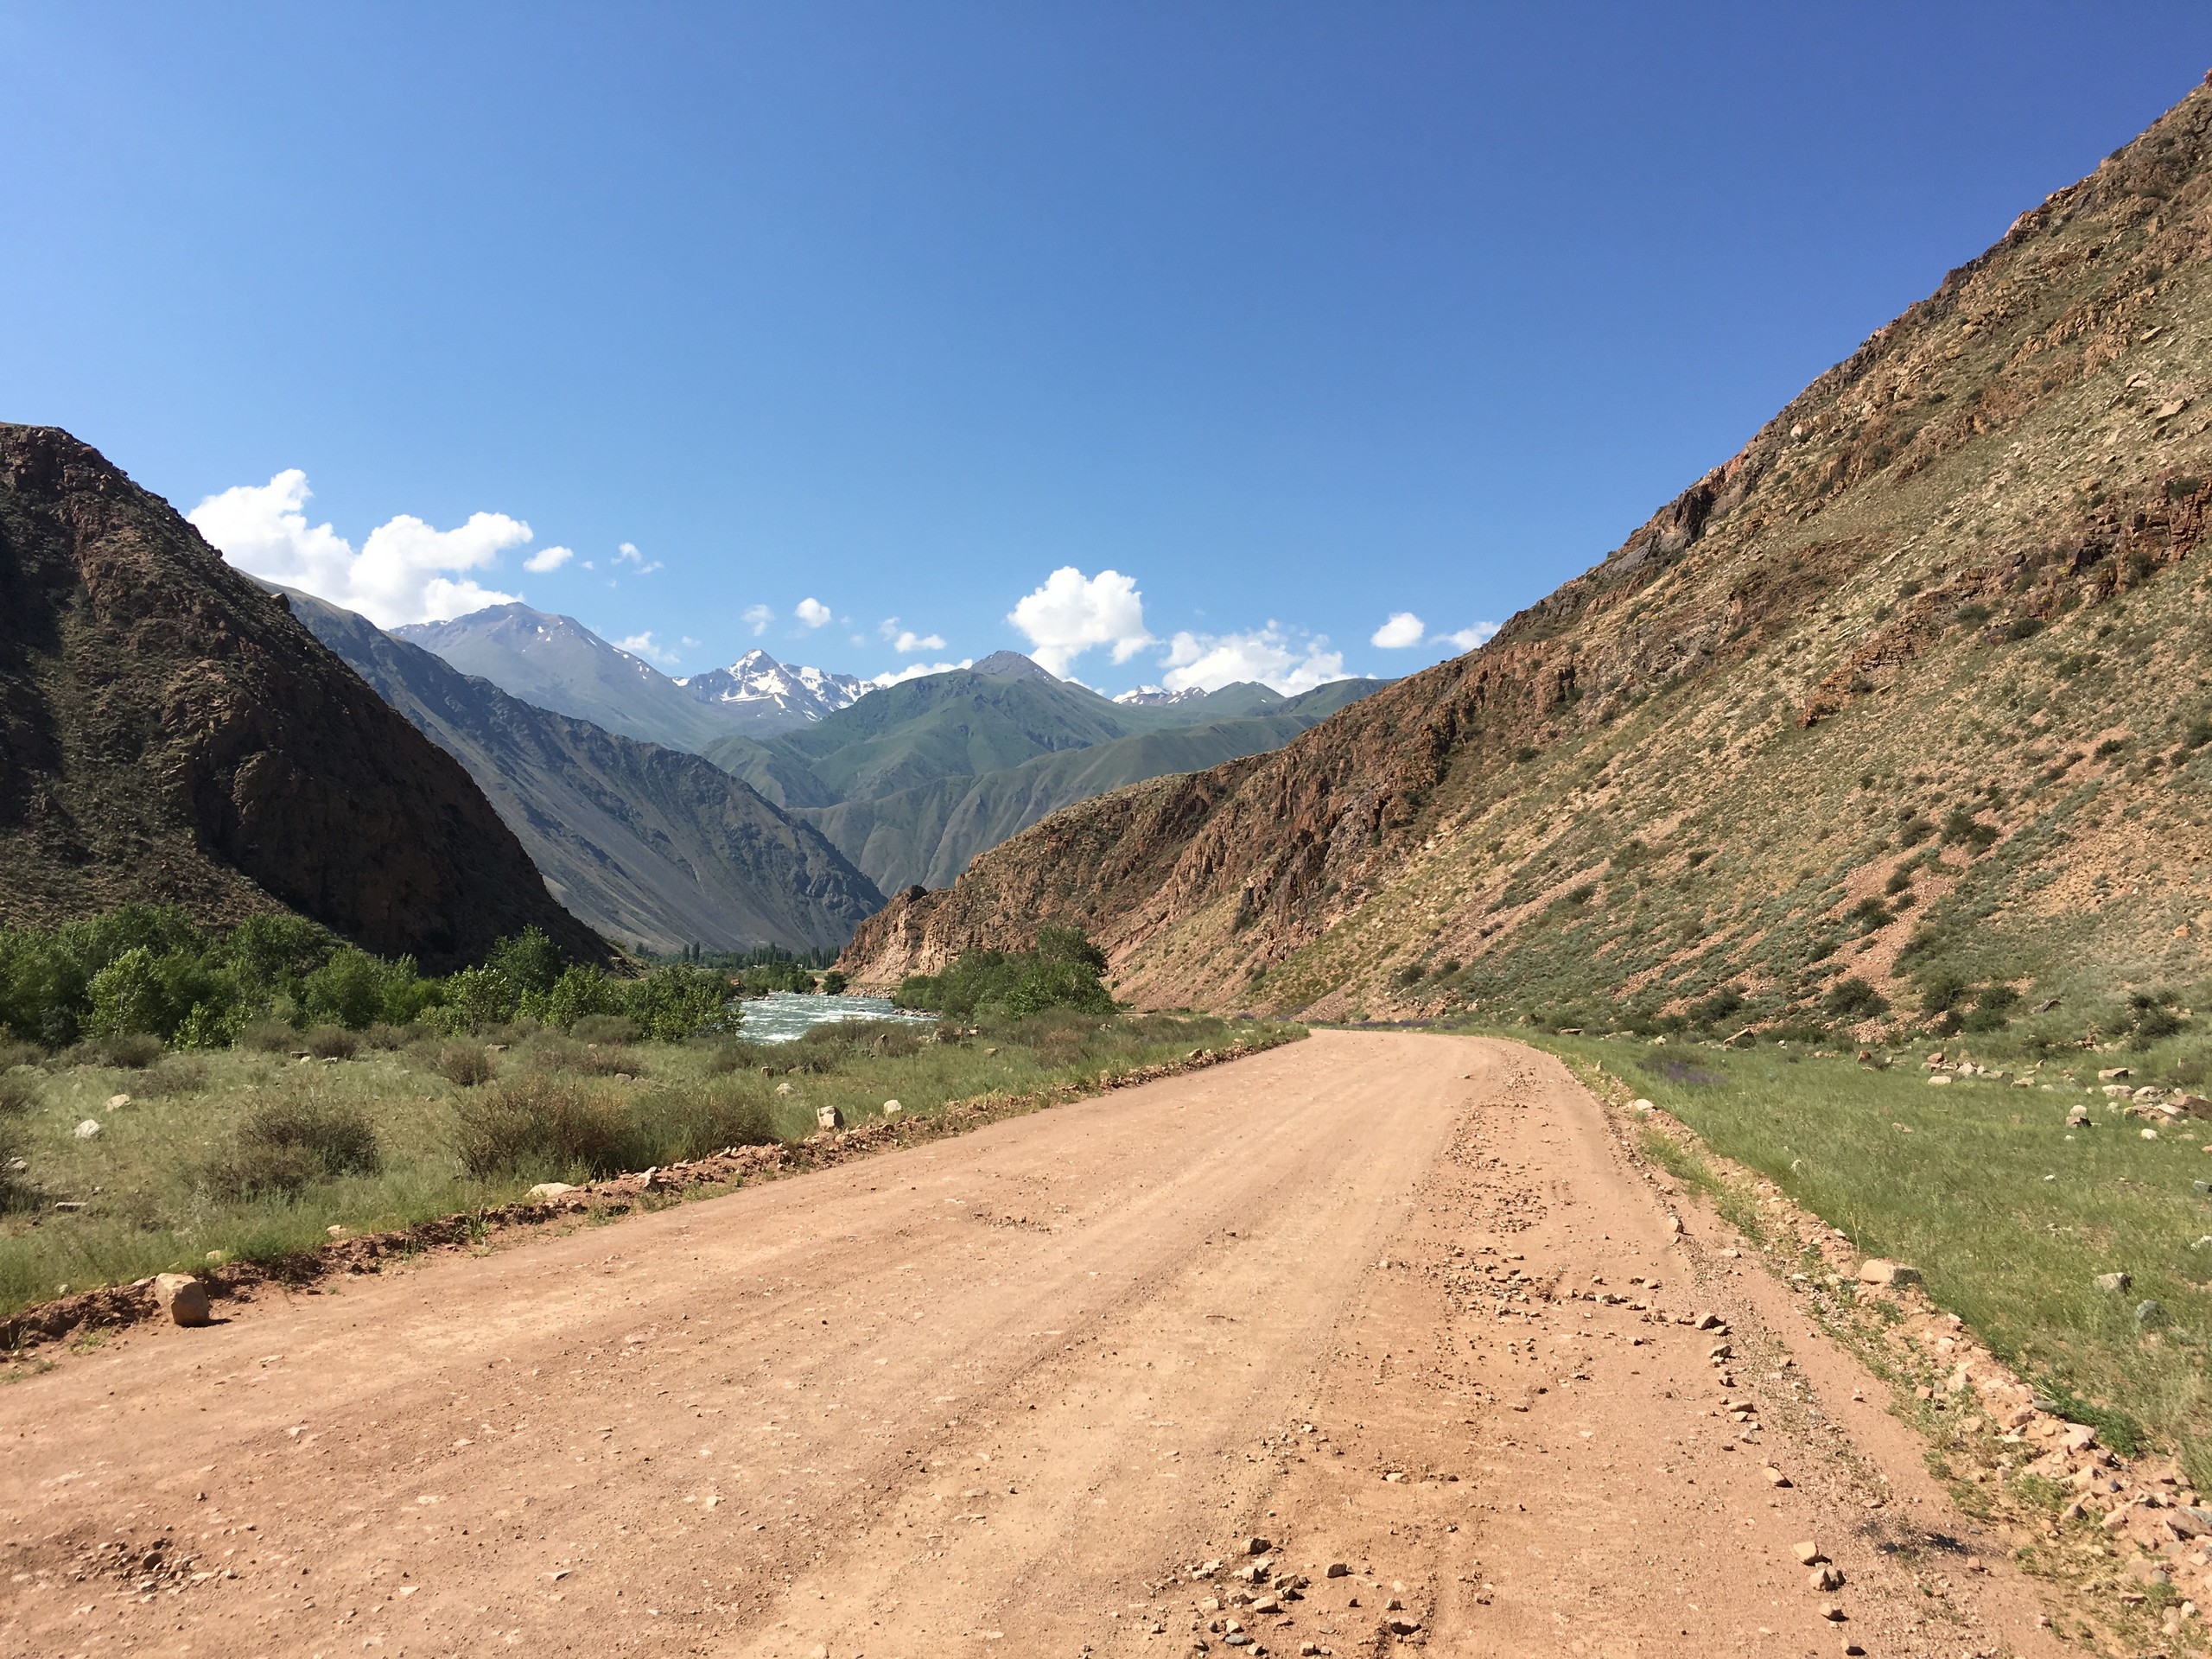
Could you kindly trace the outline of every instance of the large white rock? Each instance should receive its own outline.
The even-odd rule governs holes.
[[[530,1188],[525,1197],[531,1201],[544,1202],[557,1199],[576,1190],[574,1185],[558,1181],[540,1182]]]
[[[210,1300],[204,1284],[194,1275],[172,1273],[156,1275],[152,1285],[156,1305],[167,1312],[174,1323],[181,1326],[203,1326],[211,1323],[212,1311]]]
[[[73,1130],[74,1138],[80,1140],[89,1140],[99,1136],[103,1131],[101,1124],[96,1120],[87,1119],[79,1122]]]

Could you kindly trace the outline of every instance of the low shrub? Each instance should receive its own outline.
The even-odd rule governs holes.
[[[302,1039],[302,1045],[315,1058],[351,1060],[359,1052],[362,1039],[358,1033],[341,1026],[324,1025],[310,1029]]]
[[[250,1022],[241,1031],[237,1040],[238,1046],[256,1052],[274,1054],[289,1054],[300,1046],[300,1033],[290,1025],[275,1020],[264,1020]]]
[[[704,1089],[652,1091],[636,1103],[630,1114],[638,1167],[704,1156],[728,1147],[767,1144],[775,1141],[772,1100],[755,1085],[726,1083]]]
[[[92,1038],[73,1046],[66,1058],[73,1064],[141,1071],[156,1064],[164,1051],[160,1039],[142,1032],[121,1032]]]
[[[1964,808],[1955,808],[1948,814],[1942,828],[1942,840],[1948,843],[1969,845],[1976,851],[1984,850],[1999,838],[1999,831],[1995,827],[1981,823]]]
[[[631,1166],[624,1154],[635,1150],[639,1137],[620,1104],[600,1089],[555,1074],[537,1072],[484,1089],[459,1103],[456,1150],[467,1172],[480,1180],[509,1174],[608,1175]]]
[[[1724,986],[1708,995],[1690,1004],[1687,1011],[1693,1020],[1702,1025],[1715,1025],[1738,1014],[1745,1005],[1745,1000],[1739,990],[1733,987]]]
[[[1828,989],[1822,1000],[1822,1007],[1829,1015],[1855,1022],[1876,1017],[1887,1011],[1890,1003],[1866,980],[1853,975],[1840,981]]]
[[[196,1056],[169,1056],[132,1083],[131,1092],[140,1098],[165,1098],[198,1092],[206,1088],[209,1073],[207,1061]]]
[[[46,1059],[46,1052],[38,1045],[28,1042],[0,1040],[0,1073],[20,1065],[38,1065]]]
[[[704,1069],[709,1077],[725,1076],[736,1071],[769,1066],[778,1058],[776,1046],[751,1043],[740,1040],[717,1044],[705,1059]]]
[[[490,1081],[497,1073],[493,1056],[483,1044],[466,1040],[448,1043],[438,1048],[431,1068],[450,1083],[464,1088],[473,1088]]]
[[[639,1034],[636,1024],[626,1016],[605,1014],[592,1014],[577,1018],[569,1027],[569,1034],[578,1041],[588,1044],[625,1044],[635,1041]]]
[[[410,1039],[410,1033],[407,1028],[390,1022],[380,1021],[372,1023],[360,1034],[362,1042],[372,1050],[395,1051],[404,1046]]]
[[[229,1149],[211,1162],[205,1172],[205,1184],[217,1196],[238,1201],[271,1197],[296,1198],[313,1184],[351,1175],[372,1175],[383,1167],[374,1125],[365,1111],[353,1105],[297,1098],[268,1103],[257,1109],[239,1128]]]

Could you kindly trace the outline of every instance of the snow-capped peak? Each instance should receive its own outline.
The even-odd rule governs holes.
[[[1194,686],[1171,692],[1158,685],[1146,684],[1116,695],[1111,701],[1124,705],[1163,705],[1181,703],[1202,698],[1209,695],[1205,689]]]
[[[830,672],[814,666],[782,664],[763,650],[756,648],[747,652],[728,668],[678,679],[676,683],[702,702],[715,705],[766,705],[812,721],[850,705],[870,688],[856,676]]]

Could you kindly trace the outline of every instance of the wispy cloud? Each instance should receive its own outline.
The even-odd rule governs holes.
[[[302,510],[312,495],[305,473],[288,468],[264,485],[236,486],[204,499],[188,517],[209,543],[237,567],[359,612],[381,626],[449,619],[518,597],[451,574],[492,566],[502,552],[532,540],[529,524],[504,514],[477,512],[455,529],[442,531],[410,514],[395,517],[371,531],[359,551],[327,523],[310,526]]]
[[[617,563],[628,563],[632,569],[632,573],[640,575],[652,573],[664,567],[662,561],[646,562],[639,548],[634,543],[626,541],[620,544],[615,556]]]
[[[742,613],[742,620],[755,637],[763,636],[774,620],[775,613],[765,604],[755,604],[747,607]]]

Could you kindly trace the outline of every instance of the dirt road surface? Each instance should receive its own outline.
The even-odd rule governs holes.
[[[1506,1044],[1420,1034],[1327,1033],[1259,1057],[724,1197],[245,1306],[214,1329],[146,1328],[0,1391],[0,1643],[8,1654],[230,1656],[660,1653],[922,1659],[924,1656],[1268,1654],[1959,1655],[2054,1652],[2029,1586],[1948,1506],[1879,1389],[1697,1215],[1675,1236],[1667,1194],[1624,1154],[1598,1105],[1550,1058]],[[1822,1592],[1793,1548],[1809,1539],[1843,1575]]]

